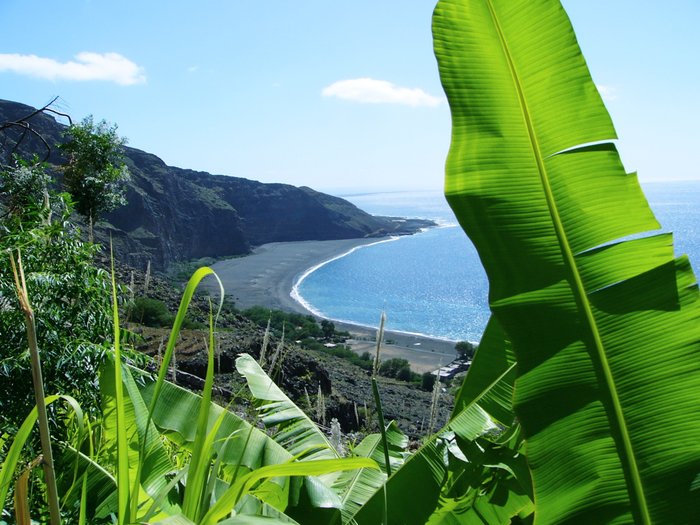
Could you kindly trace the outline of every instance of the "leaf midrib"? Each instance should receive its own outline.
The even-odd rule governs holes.
[[[485,0],[507,62],[518,98],[542,185],[546,202],[563,257],[571,278],[570,283],[575,300],[585,316],[604,378],[614,411],[614,420],[622,439],[623,455],[629,469],[631,483],[640,516],[644,524],[652,524],[642,485],[642,482],[621,404],[618,396],[615,381],[607,357],[602,339],[580,274],[554,198],[544,160],[530,114],[524,92],[504,34],[499,23],[492,0]]]
[[[343,494],[340,498],[343,504],[343,508],[345,508],[345,505],[353,494],[355,486],[359,484],[360,479],[366,468],[356,470],[352,475],[351,481],[346,484],[346,489]],[[371,458],[374,452],[378,450],[382,440],[378,437],[375,443],[371,448],[371,452],[365,455],[365,457]],[[362,506],[359,504],[358,508]]]

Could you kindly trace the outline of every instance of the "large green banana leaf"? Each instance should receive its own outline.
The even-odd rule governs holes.
[[[659,228],[634,175],[626,173],[611,139],[615,138],[614,128],[589,73],[568,18],[558,0],[440,0],[433,18],[434,47],[453,118],[452,141],[446,167],[446,195],[461,224],[476,246],[489,277],[491,309],[512,342],[519,367],[513,406],[526,436],[528,462],[532,471],[537,523],[697,523],[700,506],[700,492],[694,483],[700,472],[700,304],[696,280],[686,258],[675,259],[669,235],[643,236],[645,232]]]
[[[264,425],[270,429],[275,429],[273,439],[293,455],[305,454],[305,459],[337,459],[339,455],[321,429],[298,407],[284,393],[263,370],[249,354],[243,354],[236,359],[236,367],[240,374],[244,376],[252,395],[256,398],[258,410]]]

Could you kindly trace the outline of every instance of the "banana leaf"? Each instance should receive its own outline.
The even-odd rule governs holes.
[[[307,459],[338,459],[338,455],[328,439],[315,423],[300,409],[282,391],[269,377],[252,357],[245,353],[236,359],[236,368],[245,378],[252,395],[256,398],[259,412],[263,423],[269,429],[276,428],[272,438],[293,455],[305,454],[311,449],[317,449],[304,458]]]
[[[209,404],[208,429],[212,429],[223,412],[225,420],[219,427],[213,447],[217,457],[221,457],[224,464],[237,466],[238,470],[244,474],[265,465],[288,462],[293,456],[272,439],[237,415],[214,403]],[[192,423],[192,415],[198,412],[201,401],[201,396],[167,381],[162,384],[159,397],[152,416],[153,422],[160,432],[179,445],[190,451],[194,445],[196,429]],[[145,403],[149,403],[153,394],[155,383],[144,376],[138,384]],[[227,442],[225,438],[231,435],[235,437]]]
[[[156,428],[148,417],[147,406],[142,397],[129,367],[121,363],[122,391],[125,395],[119,400],[117,396],[119,391],[115,385],[115,361],[113,356],[108,356],[102,366],[100,372],[100,382],[103,416],[101,428],[102,432],[102,445],[98,462],[104,465],[118,465],[118,425],[121,425],[127,441],[129,484],[132,484],[139,470],[141,479],[138,500],[138,504],[144,505],[164,491],[168,485],[168,476],[173,469],[173,465]],[[171,499],[163,499],[165,510],[174,511]],[[120,403],[122,418],[117,420],[117,408]],[[145,437],[147,441],[146,446],[140,448],[140,444]],[[144,449],[144,455],[140,456],[140,449]],[[136,467],[141,463],[142,468]]]
[[[375,469],[366,468],[342,473],[334,483],[333,487],[338,493],[342,502],[341,511],[343,520],[348,521],[359,509],[387,480],[383,442],[381,433],[367,435],[353,451],[353,456],[367,457],[373,459],[381,468]],[[395,471],[404,463],[407,457],[408,438],[401,431],[393,420],[387,427],[386,432],[391,468]]]
[[[287,463],[295,456],[272,438],[251,425],[235,414],[211,402],[209,410],[208,427],[210,431],[221,417],[212,448],[222,463],[222,467],[234,477],[245,475],[264,466]],[[195,440],[195,429],[192,423],[192,416],[199,408],[202,399],[194,393],[166,381],[162,384],[158,400],[151,418],[157,428],[172,441],[191,451]],[[328,486],[313,476],[302,478],[292,478],[290,491],[287,512],[298,513],[304,512],[333,514],[341,504],[337,494]],[[154,382],[143,376],[139,387],[145,403],[149,403],[154,391]],[[276,477],[271,483],[285,485],[288,480]],[[268,485],[269,497],[275,497],[274,488]],[[265,494],[260,491],[257,496],[266,501]],[[227,440],[228,435],[233,437]]]
[[[700,496],[693,483],[700,471],[700,313],[697,281],[686,258],[675,259],[669,236],[648,233],[659,228],[634,175],[626,173],[613,142],[616,133],[581,53],[568,18],[558,0],[440,0],[433,16],[434,48],[453,119],[452,140],[446,166],[445,193],[459,221],[476,246],[490,281],[489,301],[493,313],[511,340],[518,364],[514,408],[526,438],[528,462],[532,472],[537,523],[690,523],[697,520]]]
[[[518,518],[526,518],[533,513],[533,504],[531,496],[527,491],[529,486],[521,481],[529,479],[525,457],[520,451],[521,440],[515,435],[511,447],[500,446],[487,440],[463,441],[459,437],[449,451],[454,451],[456,446],[464,457],[460,459],[450,454],[448,476],[442,488],[437,507],[428,520],[426,525],[476,524],[481,525],[497,525],[511,523]]]
[[[256,401],[256,405],[262,422],[271,433],[273,440],[289,453],[305,461],[338,459],[339,455],[321,429],[279,388],[250,355],[244,353],[236,359],[236,369],[245,377],[249,389]],[[341,474],[340,470],[325,473],[317,477],[307,476],[304,480],[303,493],[297,479],[292,482],[289,515],[298,521],[318,523],[332,522],[336,519],[337,509],[342,508],[342,503],[332,485]]]

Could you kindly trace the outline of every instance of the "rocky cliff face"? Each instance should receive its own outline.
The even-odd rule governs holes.
[[[117,257],[126,263],[141,266],[150,261],[153,268],[163,270],[174,262],[207,257],[235,256],[248,253],[251,247],[269,242],[337,239],[412,233],[428,224],[424,221],[406,223],[383,217],[371,216],[345,200],[302,187],[280,184],[266,184],[242,178],[217,175],[169,166],[155,155],[133,148],[126,148],[127,163],[132,176],[127,193],[127,205],[109,214],[97,224],[96,235],[103,242],[112,236]],[[46,150],[39,135],[52,147],[49,162],[59,166],[62,161],[55,148],[55,142],[60,141],[64,126],[47,114],[39,113],[28,121],[35,133],[28,133],[18,151],[23,155],[42,154]],[[34,108],[14,102],[0,100],[0,123],[15,122],[32,113]],[[23,132],[22,128],[14,126],[0,132],[0,157],[8,155]]]

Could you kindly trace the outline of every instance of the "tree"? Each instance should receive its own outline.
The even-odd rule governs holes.
[[[429,392],[433,390],[434,384],[437,378],[437,376],[430,372],[424,372],[421,377],[421,389],[425,391]]]
[[[410,364],[406,359],[398,358],[392,358],[381,363],[379,370],[379,374],[385,377],[401,379],[402,380],[410,380],[411,376]]]
[[[460,358],[464,359],[465,358],[472,358],[474,354],[475,350],[475,345],[467,341],[460,341],[455,344],[455,349],[458,354]]]
[[[73,197],[76,210],[88,221],[89,241],[93,241],[93,224],[101,213],[108,212],[125,203],[124,186],[129,177],[129,172],[123,161],[123,147],[127,140],[117,135],[117,125],[109,125],[104,119],[95,125],[92,116],[88,116],[81,123],[69,126],[65,134],[67,141],[58,147],[67,156],[67,164],[63,167],[65,187]]]
[[[332,338],[335,333],[335,326],[333,322],[323,319],[320,324],[324,339],[328,339]]]

